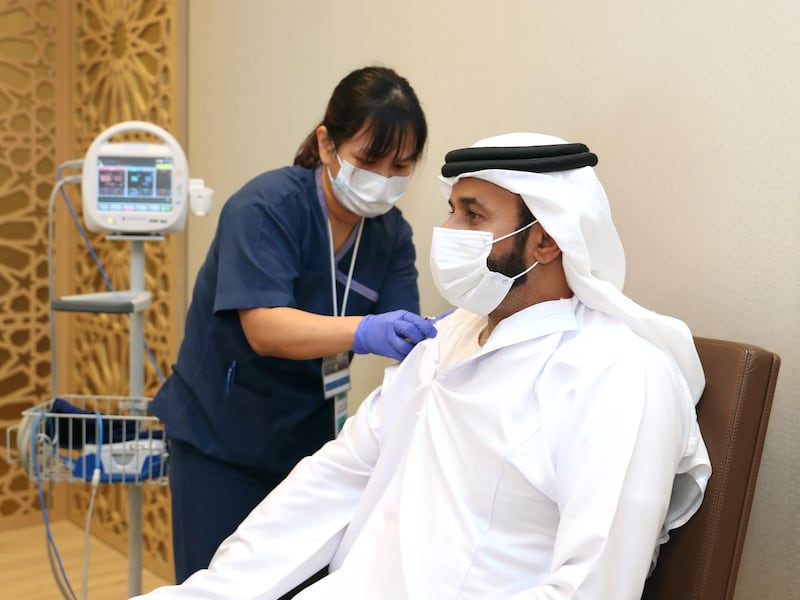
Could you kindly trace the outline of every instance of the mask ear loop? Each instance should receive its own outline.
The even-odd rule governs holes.
[[[539,221],[535,218],[534,220],[522,227],[516,230],[504,235],[497,238],[493,239],[492,244],[496,243],[519,233],[531,227]]]
[[[340,168],[339,173],[337,173],[337,177],[340,175],[343,167],[343,162],[336,149],[335,145],[333,145],[333,151],[338,163]],[[328,174],[329,180],[333,183],[335,179],[330,170],[330,167],[326,165],[326,167]]]
[[[531,227],[538,222],[538,219],[534,219],[534,220],[522,227],[512,232],[495,239],[492,242],[492,244],[510,237],[527,229]],[[537,261],[520,273],[515,276],[509,278],[513,279],[511,280],[516,280],[525,275],[538,265],[540,261]]]
[[[532,265],[517,275],[513,277],[511,277],[511,279],[516,280],[525,275],[538,265],[539,265],[539,261],[535,261]]]

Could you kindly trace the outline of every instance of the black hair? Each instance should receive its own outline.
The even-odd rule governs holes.
[[[521,196],[519,196],[518,215],[518,220],[517,229],[521,228],[536,220],[535,217],[525,201],[523,200]]]
[[[367,151],[367,159],[383,158],[393,152],[398,157],[409,134],[413,136],[413,150],[410,159],[416,162],[422,154],[427,138],[427,126],[425,116],[415,92],[407,80],[390,68],[375,66],[368,66],[351,72],[337,84],[330,99],[323,119],[320,125],[324,125],[332,142],[338,145],[357,134],[367,124],[372,137]],[[315,128],[298,148],[294,161],[295,165],[313,168],[321,163]]]

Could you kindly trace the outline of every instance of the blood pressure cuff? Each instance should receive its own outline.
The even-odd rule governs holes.
[[[448,152],[445,156],[445,162],[440,173],[445,177],[453,177],[466,173],[494,169],[543,173],[571,170],[596,165],[598,161],[597,156],[589,150],[586,145],[578,143],[567,143],[537,146],[487,147],[474,147],[458,149]]]
[[[57,440],[59,448],[81,449],[85,444],[110,443],[136,439],[139,434],[137,420],[131,417],[123,418],[113,418],[106,416],[99,416],[95,413],[78,407],[62,398],[56,398],[48,412],[48,416],[45,422],[45,431],[52,439]]]

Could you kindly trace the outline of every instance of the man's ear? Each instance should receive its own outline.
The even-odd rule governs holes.
[[[534,253],[535,259],[541,264],[547,264],[557,258],[561,255],[561,249],[553,238],[542,228],[540,228],[540,234],[536,236],[537,244]]]

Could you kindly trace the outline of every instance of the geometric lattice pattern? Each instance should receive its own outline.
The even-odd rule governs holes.
[[[80,0],[75,3],[76,64],[74,130],[76,156],[82,156],[99,133],[115,123],[130,120],[147,120],[174,132],[176,84],[176,50],[175,3],[158,0]],[[127,394],[128,337],[126,316],[77,316],[78,326],[74,328],[75,355],[72,362],[76,365],[72,383],[74,393]],[[146,339],[158,361],[158,370],[163,373],[170,367],[174,338],[174,259],[175,236],[169,236],[166,241],[145,244],[146,258],[145,287],[153,293],[153,303],[146,313]],[[128,289],[129,256],[127,242],[108,242],[100,236],[92,236],[91,242],[114,289]],[[75,261],[71,284],[73,293],[107,290],[102,274],[79,237],[75,236]],[[145,393],[152,394],[159,386],[156,368],[147,360]]]
[[[79,0],[74,3],[75,75],[75,123],[76,155],[81,156],[99,133],[115,123],[131,120],[150,121],[174,132],[177,89],[177,51],[176,2],[157,0]],[[68,379],[73,394],[128,394],[128,360],[129,344],[127,315],[73,315],[70,330],[73,368]],[[145,244],[145,286],[153,295],[152,303],[145,313],[145,338],[158,367],[145,359],[145,395],[153,395],[160,384],[158,373],[167,374],[174,356],[176,295],[174,291],[176,242],[174,235],[163,241]],[[171,542],[168,487],[145,486],[143,513],[143,562],[164,576],[171,576]],[[123,549],[127,546],[127,501],[126,486],[107,486],[95,507],[93,530],[98,536]],[[114,289],[127,289],[129,285],[129,245],[124,242],[111,242],[94,235],[91,242]],[[100,271],[84,247],[84,241],[75,237],[74,269],[71,275],[72,294],[107,290]],[[69,514],[84,515],[89,499],[87,491],[75,487]]]
[[[96,135],[114,123],[129,120],[147,120],[175,133],[177,92],[177,0],[0,0],[0,320],[0,427],[19,423],[21,411],[50,397],[50,347],[47,266],[47,207],[56,172],[56,131],[70,131],[68,158],[81,158]],[[128,394],[128,316],[69,313],[67,331],[69,354],[59,357],[59,393],[121,395]],[[145,243],[145,286],[154,295],[145,316],[145,338],[157,366],[145,359],[145,394],[152,395],[160,384],[159,373],[167,374],[176,352],[177,295],[175,290],[177,241],[174,235],[161,242]],[[143,559],[146,566],[167,577],[172,577],[168,487],[144,486]],[[59,293],[83,293],[107,290],[105,280],[73,224],[56,230],[56,252],[68,258],[68,267],[55,273]],[[93,533],[124,551],[127,547],[127,499],[124,485],[102,485],[94,510]],[[39,506],[33,487],[19,468],[5,464],[5,451],[0,459],[0,518],[36,512]],[[114,290],[129,288],[129,245],[93,235],[88,238]],[[57,122],[56,60],[59,52],[68,53],[72,95],[65,98],[70,110],[61,112],[67,122]],[[70,516],[82,524],[89,498],[87,490],[73,484],[69,496]],[[80,214],[80,186],[66,187],[75,211]],[[56,47],[56,39],[69,40],[67,48]],[[60,198],[56,210],[66,212]]]
[[[56,17],[51,2],[0,2],[0,422],[3,450],[0,460],[0,519],[18,519],[38,513],[38,499],[32,486],[20,468],[5,461],[5,428],[19,423],[22,410],[47,399],[50,391],[50,373],[47,262],[47,207],[55,169],[56,94],[54,71]]]

